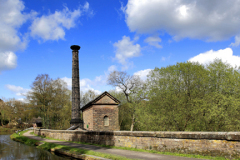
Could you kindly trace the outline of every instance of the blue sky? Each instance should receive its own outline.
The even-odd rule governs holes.
[[[81,86],[81,91],[86,91],[90,89],[100,93],[114,88],[106,84],[107,75],[114,70],[125,71],[131,75],[138,75],[144,80],[151,69],[164,67],[175,64],[178,62],[197,61],[203,64],[207,64],[216,58],[220,58],[233,66],[240,66],[240,1],[232,0],[177,0],[123,0],[119,1],[115,0],[95,0],[81,1],[73,0],[69,1],[63,0],[41,0],[37,1],[27,0],[0,0],[0,98],[12,98],[23,100],[23,95],[28,91],[35,78],[40,74],[48,74],[52,79],[61,78],[67,82],[69,88],[71,88],[71,71],[72,57],[70,45],[80,45],[79,58]]]

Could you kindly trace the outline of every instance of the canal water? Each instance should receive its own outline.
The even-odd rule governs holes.
[[[10,135],[0,135],[0,160],[65,160],[65,159],[69,160],[69,159],[73,160],[73,158],[60,156],[55,155],[47,151],[40,149],[37,148],[33,146],[29,146],[18,142],[16,142],[10,139]]]

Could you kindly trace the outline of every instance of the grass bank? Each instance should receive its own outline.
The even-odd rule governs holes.
[[[132,148],[124,147],[120,147],[104,145],[93,144],[91,143],[78,142],[68,141],[56,139],[51,138],[43,136],[39,136],[39,137],[48,139],[53,140],[63,141],[71,143],[84,144],[97,146],[101,147],[110,148],[126,150],[137,151],[142,152],[153,153],[167,155],[178,156],[182,157],[197,158],[207,159],[218,160],[231,160],[229,159],[224,157],[223,157],[220,156],[216,157],[201,155],[187,154],[171,152],[163,152],[152,150],[148,150]],[[37,135],[32,132],[30,133],[33,135],[37,136],[39,135]],[[240,160],[240,158],[236,158],[238,159],[230,159],[232,160]]]
[[[11,139],[17,141],[31,146],[35,146],[38,145],[37,148],[55,152],[69,156],[71,156],[75,158],[79,158],[84,159],[87,157],[89,160],[93,160],[98,159],[95,157],[94,156],[106,158],[114,160],[131,160],[131,159],[121,156],[119,156],[108,154],[92,151],[83,149],[73,148],[68,146],[60,145],[52,143],[45,142],[41,141],[34,140],[23,136],[23,132],[24,133],[28,131],[20,131],[22,132],[15,133],[10,136]],[[33,135],[33,132],[32,133]]]

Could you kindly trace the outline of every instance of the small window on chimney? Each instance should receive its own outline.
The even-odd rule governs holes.
[[[110,117],[106,116],[104,118],[104,126],[109,126],[109,118]]]

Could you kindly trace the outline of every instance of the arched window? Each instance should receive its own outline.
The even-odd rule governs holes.
[[[109,126],[109,117],[108,116],[104,116],[104,126]]]

